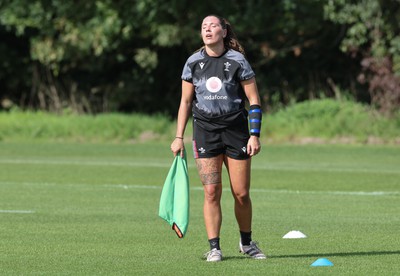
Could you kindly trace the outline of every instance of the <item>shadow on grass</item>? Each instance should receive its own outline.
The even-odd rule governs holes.
[[[347,252],[343,253],[339,252],[335,253],[317,253],[303,254],[281,255],[268,255],[267,253],[267,260],[270,259],[293,258],[309,258],[332,257],[336,256],[339,257],[364,256],[387,255],[400,255],[400,251],[372,251],[370,252]],[[225,261],[230,260],[251,260],[251,258],[247,256],[241,255],[237,255],[239,256],[223,256],[223,260]],[[201,259],[204,260],[204,258]]]
[[[252,259],[246,256],[223,256],[223,260],[249,260]],[[268,259],[268,256],[267,257]]]
[[[352,252],[324,253],[301,254],[285,255],[279,255],[273,256],[275,255],[268,256],[268,258],[297,258],[316,257],[331,257],[336,256],[340,257],[359,256],[365,256],[386,255],[396,255],[400,254],[400,251],[371,251],[369,252]]]

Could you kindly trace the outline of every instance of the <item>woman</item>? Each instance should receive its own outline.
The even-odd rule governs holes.
[[[189,57],[184,67],[182,75],[182,93],[177,122],[176,138],[171,145],[171,149],[174,154],[183,156],[184,145],[183,141],[184,133],[189,116],[193,111],[193,150],[199,174],[204,190],[204,219],[211,250],[206,255],[208,261],[222,261],[222,254],[219,241],[222,218],[221,205],[222,185],[221,181],[222,165],[225,164],[229,175],[231,189],[235,202],[235,215],[240,231],[239,251],[255,259],[266,259],[263,253],[251,239],[252,207],[249,191],[250,187],[250,177],[251,157],[259,153],[261,148],[259,138],[261,123],[261,112],[260,101],[253,70],[245,58],[243,49],[237,40],[228,22],[219,16],[211,15],[203,19],[201,27],[201,35],[205,46]],[[245,108],[246,98],[250,105],[249,114]],[[250,119],[250,136],[247,118],[248,114]]]

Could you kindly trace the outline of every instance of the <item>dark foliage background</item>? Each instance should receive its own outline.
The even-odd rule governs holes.
[[[247,56],[255,71],[265,110],[277,110],[290,103],[319,98],[349,98],[355,101],[369,104],[389,116],[400,107],[400,0],[377,1],[371,0],[355,1],[333,0],[326,1],[306,0],[261,1],[257,0],[241,1],[235,0],[223,5],[217,1],[202,1],[197,3],[181,0],[162,1],[152,0],[121,1],[0,0],[0,90],[1,108],[39,109],[58,113],[69,112],[83,113],[122,112],[162,113],[171,116],[175,115],[179,104],[182,67],[188,56],[203,44],[199,35],[202,18],[210,14],[222,15],[230,21],[246,51]]]

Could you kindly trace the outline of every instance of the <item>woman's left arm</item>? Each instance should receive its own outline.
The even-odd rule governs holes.
[[[250,106],[255,105],[261,106],[261,103],[259,95],[255,77],[252,78],[241,82],[241,84],[244,90],[246,96],[249,102]],[[250,156],[253,156],[260,152],[261,148],[261,143],[260,145],[259,137],[254,135],[251,135],[247,145],[247,151]]]
[[[252,105],[261,105],[261,103],[259,95],[255,77],[252,78],[247,80],[242,81],[241,84],[244,90],[246,96],[251,106]]]

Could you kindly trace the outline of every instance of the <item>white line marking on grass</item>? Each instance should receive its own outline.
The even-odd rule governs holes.
[[[20,214],[31,214],[36,212],[32,210],[0,210],[0,213],[5,213]]]
[[[117,166],[140,167],[154,167],[165,168],[170,167],[172,163],[166,163],[154,162],[150,160],[149,161],[139,162],[104,161],[80,160],[54,160],[26,159],[28,160],[22,159],[0,159],[0,163],[5,164],[32,164],[37,165],[35,164],[52,165],[62,165],[95,166]]]
[[[251,191],[254,192],[272,193],[291,194],[311,194],[340,195],[371,196],[385,196],[400,195],[400,192],[394,191],[373,191],[369,192],[363,191],[308,191],[288,190],[272,189],[252,188]],[[162,186],[146,185],[124,185],[118,184],[120,185],[104,185],[102,186],[112,188],[135,189],[162,189]],[[192,187],[191,190],[198,191],[203,191],[203,187]],[[230,188],[224,188],[223,191],[230,191]]]
[[[296,171],[327,172],[338,172],[361,173],[378,173],[382,174],[389,173],[400,174],[400,170],[397,168],[387,168],[381,169],[373,167],[353,167],[350,165],[347,167],[339,167],[334,164],[325,164],[321,163],[317,164],[311,164],[289,163],[282,163],[278,164],[276,163],[274,164],[256,164],[252,165],[252,169],[259,170],[284,171]]]
[[[132,189],[162,189],[162,186],[143,185],[131,185],[117,184],[115,185],[102,185],[103,187],[112,188]]]
[[[298,190],[276,189],[258,188],[252,188],[250,192],[261,193],[290,194],[304,194],[327,195],[333,195],[356,196],[400,196],[400,191],[318,191],[306,190],[302,191]],[[121,189],[143,189],[158,190],[162,190],[163,186],[162,184],[158,185],[147,185],[125,184],[103,184],[67,183],[56,183],[40,182],[42,183],[34,182],[18,182],[0,181],[0,185],[4,184],[9,185],[26,185],[49,186],[72,187],[75,189],[81,187],[89,188],[94,189],[102,188]],[[197,191],[203,191],[203,187],[191,187],[190,190]],[[230,191],[230,188],[223,188],[224,191]]]
[[[165,159],[165,162],[161,162],[152,160],[142,160],[142,162],[135,162],[129,161],[125,162],[121,161],[106,161],[84,160],[67,160],[45,159],[20,159],[0,158],[0,164],[31,164],[38,165],[36,164],[50,165],[66,165],[89,166],[116,166],[125,167],[123,166],[132,167],[169,168],[173,161],[169,159]],[[339,167],[334,164],[310,164],[288,163],[282,163],[264,164],[256,163],[252,165],[252,169],[257,170],[286,171],[311,171],[316,172],[320,171],[329,172],[370,173],[379,173],[383,174],[387,173],[396,174],[400,174],[400,170],[397,168],[386,168],[382,169],[371,167]],[[189,168],[195,168],[194,164],[188,164]]]
[[[259,189],[255,188],[250,191],[257,192],[266,192],[276,193],[297,194],[314,194],[329,195],[333,195],[364,196],[387,196],[400,195],[400,192],[394,191],[373,191],[369,192],[365,191],[311,191],[281,190],[263,189]]]

